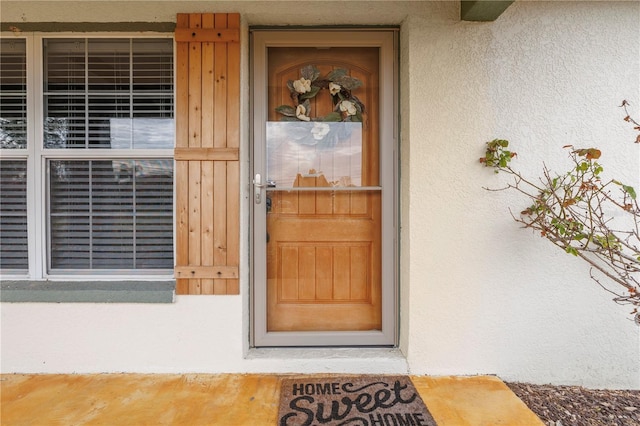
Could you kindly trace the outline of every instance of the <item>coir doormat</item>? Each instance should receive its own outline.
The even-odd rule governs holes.
[[[360,376],[332,377],[320,378],[288,378],[283,380],[281,389],[278,422],[279,426],[437,426],[409,377],[401,376]]]

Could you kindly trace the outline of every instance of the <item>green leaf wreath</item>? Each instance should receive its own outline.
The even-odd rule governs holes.
[[[351,92],[362,85],[362,81],[348,75],[346,70],[339,68],[332,70],[324,78],[320,78],[320,71],[315,65],[307,65],[301,69],[301,78],[297,80],[288,80],[287,85],[291,93],[293,105],[282,105],[274,109],[283,116],[281,121],[296,121],[345,122],[362,122],[362,115],[365,110],[363,103]],[[329,114],[321,117],[310,118],[311,108],[310,99],[314,98],[323,89],[328,89],[332,99],[333,109]]]

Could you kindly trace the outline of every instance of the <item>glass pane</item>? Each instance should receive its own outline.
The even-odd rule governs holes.
[[[1,160],[0,165],[0,269],[26,272],[28,268],[27,214],[27,202],[26,198],[27,184],[26,174],[27,166],[27,161]]]
[[[173,94],[173,41],[170,39],[133,39],[133,90],[137,93],[158,93]]]
[[[342,187],[362,186],[362,123],[356,122],[267,122],[267,176],[272,185],[281,189],[301,186]],[[314,179],[314,183],[310,184],[310,179]],[[302,181],[308,183],[303,186]]]
[[[171,39],[51,39],[45,41],[45,135],[44,148],[71,149],[170,149],[174,147],[173,46]]]
[[[0,39],[0,149],[23,149],[27,147],[27,141],[26,126],[27,122],[26,113],[26,96],[27,92],[26,81],[26,44],[24,39]]]
[[[123,144],[112,145],[111,124],[111,119],[131,121],[130,117],[131,106],[130,101],[128,96],[116,96],[112,97],[96,96],[90,96],[88,100],[88,140],[89,148],[107,148],[118,149],[116,148],[130,149],[131,145],[130,141]]]
[[[76,38],[78,39],[47,39],[43,40],[44,69],[44,93],[84,93],[86,90],[86,39]]]
[[[130,159],[81,161],[55,160],[49,161],[50,185],[50,250],[51,268],[55,270],[116,270],[171,269],[173,265],[173,161],[168,159],[131,160]]]
[[[126,94],[130,91],[131,83],[131,75],[130,50],[131,40],[127,39],[89,39],[87,45],[87,77],[88,91],[93,93],[100,92],[107,92],[114,93],[121,92]]]

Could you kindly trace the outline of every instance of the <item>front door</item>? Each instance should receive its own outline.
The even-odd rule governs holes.
[[[255,345],[260,346],[390,345],[395,343],[395,268],[393,170],[394,91],[392,50],[393,33],[281,32],[255,32],[254,37],[254,165],[254,245]],[[384,85],[391,78],[390,88]]]

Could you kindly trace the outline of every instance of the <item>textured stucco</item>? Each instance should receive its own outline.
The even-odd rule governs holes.
[[[621,100],[626,98],[639,105],[638,3],[515,3],[493,24],[446,23],[437,27],[419,17],[410,17],[402,28],[411,34],[402,54],[409,57],[405,86],[410,86],[410,99],[404,101],[403,129],[409,128],[411,142],[404,144],[403,178],[403,247],[410,259],[403,259],[404,276],[410,276],[408,359],[412,373],[445,374],[496,373],[510,380],[574,383],[596,386],[640,387],[640,364],[638,331],[627,315],[630,309],[617,306],[589,277],[588,267],[564,254],[539,237],[519,228],[509,217],[509,208],[519,211],[518,197],[505,193],[486,193],[481,186],[501,187],[501,178],[477,166],[483,141],[498,137],[510,139],[519,156],[515,164],[532,177],[540,174],[543,160],[551,168],[569,167],[563,145],[598,146],[605,152],[601,162],[612,172],[631,184],[638,185],[639,160],[632,129],[622,121]]]
[[[248,213],[243,216],[242,294],[238,296],[178,296],[172,305],[2,304],[2,372],[220,372],[409,371],[414,374],[455,375],[495,374],[508,380],[607,387],[640,388],[640,332],[629,319],[628,308],[617,306],[589,277],[589,268],[512,222],[508,208],[520,209],[520,199],[512,194],[484,191],[483,186],[499,187],[503,179],[478,165],[484,141],[497,137],[510,139],[519,155],[515,165],[534,177],[543,164],[560,169],[568,164],[563,145],[596,145],[604,151],[602,161],[608,172],[640,188],[640,156],[631,128],[622,121],[621,99],[640,105],[639,56],[640,2],[516,2],[493,23],[459,22],[459,2],[374,2],[303,2],[190,2],[44,2],[1,1],[2,22],[174,21],[176,12],[240,11],[243,24],[242,164],[245,180],[242,208],[247,213],[249,122],[247,26],[252,25],[400,25],[401,223],[400,348],[407,362],[395,352],[248,352],[250,311],[247,243]]]

